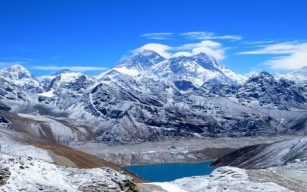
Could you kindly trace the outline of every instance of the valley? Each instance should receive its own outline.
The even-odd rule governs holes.
[[[11,167],[0,167],[4,174],[0,191],[98,191],[153,192],[196,191],[253,191],[302,191],[306,183],[305,156],[304,144],[293,147],[298,138],[304,138],[307,132],[307,115],[306,80],[303,75],[295,79],[290,73],[284,76],[261,72],[248,78],[234,72],[217,62],[215,58],[202,53],[191,56],[181,56],[166,58],[151,50],[143,50],[124,59],[119,64],[97,76],[89,76],[81,73],[64,70],[49,76],[35,77],[22,65],[14,65],[0,71],[0,142],[1,162]],[[122,167],[130,165],[147,165],[165,163],[165,166],[178,165],[169,163],[182,163],[186,165],[213,160],[214,170],[203,175],[187,175],[183,178],[175,177],[175,181],[163,180],[156,182],[149,181]],[[54,183],[48,180],[48,174],[56,176],[61,183]],[[270,158],[279,157],[279,150],[285,153],[277,163]],[[306,69],[302,68],[295,74],[304,74]],[[283,143],[283,149],[274,146]],[[31,173],[34,177],[25,177]],[[274,154],[268,157],[267,153]]]
[[[0,0],[0,192],[307,192],[307,4],[307,0],[92,0]]]
[[[293,136],[280,136],[278,137],[254,137],[232,138],[215,138],[193,139],[180,139],[171,141],[149,142],[133,144],[115,145],[108,145],[101,143],[73,143],[69,146],[79,150],[96,155],[104,159],[121,165],[140,164],[164,163],[185,162],[201,162],[216,159],[223,155],[244,147],[259,144],[272,143],[297,137]]]

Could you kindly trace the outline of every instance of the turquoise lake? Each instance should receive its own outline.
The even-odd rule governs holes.
[[[138,176],[148,181],[154,182],[158,182],[171,181],[179,178],[186,177],[202,175],[206,175],[210,174],[213,170],[210,166],[211,161],[206,161],[208,162],[194,163],[163,163],[159,164],[139,165],[125,166],[126,169],[134,173]]]

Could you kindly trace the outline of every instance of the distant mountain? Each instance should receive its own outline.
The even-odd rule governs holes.
[[[114,78],[120,74],[122,74],[140,78],[149,78],[162,80],[172,82],[183,81],[187,81],[194,85],[192,86],[200,87],[204,83],[209,81],[212,82],[227,84],[240,84],[244,82],[245,78],[240,75],[235,73],[221,65],[217,63],[215,59],[203,53],[197,55],[189,56],[183,56],[173,57],[169,59],[164,58],[154,51],[145,50],[137,53],[121,62],[121,63],[110,70],[101,74],[102,75],[97,76],[98,79],[109,78]]]
[[[169,60],[162,62],[152,67],[151,72],[159,77],[165,80],[178,81],[190,81],[194,86],[199,87],[206,82],[211,82],[227,84],[232,84],[239,83],[243,82],[243,77],[232,72],[216,62],[216,60],[201,52],[200,54],[192,56],[186,57],[188,56],[182,56],[170,58]],[[227,70],[227,74],[223,72]],[[234,78],[229,77],[233,75]]]
[[[264,135],[293,134],[306,134],[302,131],[307,127],[305,123],[307,116],[306,87],[284,78],[279,79],[266,72],[262,72],[247,79],[221,65],[213,58],[203,53],[191,56],[182,56],[165,58],[153,51],[146,50],[137,53],[123,60],[120,64],[96,77],[87,76],[81,73],[64,70],[50,76],[35,78],[25,69],[21,66],[16,66],[10,70],[6,70],[7,75],[0,79],[0,107],[13,112],[45,115],[67,119],[80,124],[86,124],[91,136],[86,138],[108,143],[123,142],[134,142],[151,141],[182,137],[220,137],[227,136],[234,137]],[[38,91],[32,91],[24,79],[38,82]]]
[[[30,102],[32,93],[25,90],[21,87],[19,85],[20,82],[19,81],[17,85],[13,83],[11,79],[8,80],[1,77],[0,78],[0,102],[4,101],[11,102],[9,101],[15,102]],[[23,103],[19,103],[21,104]]]
[[[17,85],[18,85],[31,92],[35,93],[40,92],[43,90],[39,81],[31,75],[31,74],[26,68],[19,64],[16,64],[2,70],[0,70],[0,76],[8,81],[10,81]]]
[[[143,50],[143,51],[135,53],[135,54],[127,58],[122,61],[116,66],[110,70],[103,73],[97,76],[97,79],[101,79],[105,77],[106,76],[112,75],[114,73],[119,73],[135,77],[141,75],[143,75],[149,71],[152,66],[165,60],[167,60],[166,59],[155,52],[150,50]]]
[[[302,104],[306,103],[306,99],[303,95],[299,87],[292,81],[284,79],[277,80],[270,74],[266,72],[262,72],[257,75],[250,78],[243,84],[243,86],[238,89],[237,97],[248,100],[249,102],[256,101],[263,105],[272,105],[279,106],[283,104],[286,106],[292,106],[296,105],[298,107]]]
[[[307,66],[305,67],[304,67],[298,70],[285,74],[278,74],[277,73],[276,78],[281,79],[279,78],[284,78],[292,80],[299,83],[307,83]]]

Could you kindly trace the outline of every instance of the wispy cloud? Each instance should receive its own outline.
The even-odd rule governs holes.
[[[180,51],[175,53],[174,52],[174,56],[183,55],[189,56],[190,55],[194,55],[200,53],[205,53],[211,56],[212,56],[218,60],[222,60],[225,56],[225,49],[221,43],[209,40],[205,40],[198,43],[186,44],[176,47],[173,48],[174,51]]]
[[[187,32],[179,34],[186,38],[190,39],[205,40],[218,40],[216,39],[225,40],[241,40],[242,38],[242,36],[236,35],[216,35],[215,33],[209,32],[205,32],[200,31],[196,32]]]
[[[280,41],[276,40],[261,40],[259,41],[253,41],[245,42],[245,44],[249,45],[253,45],[258,46],[256,45],[262,46],[268,44],[278,43]]]
[[[134,52],[139,52],[143,50],[151,50],[156,52],[162,56],[166,58],[167,58],[171,57],[172,53],[171,52],[173,48],[173,47],[168,46],[168,45],[156,43],[148,43],[150,44],[146,44],[141,47],[134,50]]]
[[[256,49],[247,51],[240,52],[237,54],[246,55],[273,55],[270,59],[264,62],[268,66],[273,69],[292,70],[298,69],[307,66],[307,42],[284,42],[280,43],[276,43],[264,45],[261,45],[261,47],[257,47]]]
[[[55,71],[60,71],[58,70],[68,69],[72,71],[80,72],[91,71],[103,71],[109,69],[105,67],[88,66],[56,66],[52,65],[50,66],[33,66],[29,68],[37,70],[43,70],[48,71],[46,70]]]
[[[141,35],[141,37],[144,37],[150,39],[157,40],[161,40],[170,39],[173,34],[174,36],[174,33],[164,32],[162,33],[146,33]]]
[[[23,61],[0,61],[0,67],[4,68],[7,67],[12,66],[10,65],[20,64],[24,64],[27,62]]]
[[[202,31],[196,31],[192,32],[176,33],[167,32],[163,33],[146,33],[141,35],[141,36],[149,39],[158,40],[167,40],[173,38],[182,38],[196,40],[241,40],[242,38],[242,36],[238,35],[216,35],[215,33]]]
[[[153,43],[146,44],[139,48],[133,51],[138,52],[144,50],[152,50],[167,58],[177,56],[189,56],[197,54],[202,52],[214,57],[218,60],[222,60],[225,56],[225,49],[222,44],[214,41],[209,40],[205,40],[198,43],[184,44],[177,46],[171,46],[163,44]]]

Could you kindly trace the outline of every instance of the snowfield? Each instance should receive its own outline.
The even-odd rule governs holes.
[[[78,136],[77,132],[78,131],[82,132],[82,133],[86,134],[86,130],[82,128],[78,127],[77,131],[67,126],[66,126],[58,121],[48,117],[36,115],[22,114],[18,114],[19,117],[30,119],[40,122],[42,123],[38,124],[34,124],[32,125],[32,129],[33,133],[36,133],[38,137],[40,134],[44,134],[45,137],[49,137],[48,136],[46,132],[43,128],[45,126],[49,127],[54,138],[54,139],[60,143],[66,143],[72,141],[78,140]]]
[[[58,166],[44,161],[34,159],[31,157],[15,157],[2,154],[0,156],[0,175],[2,170],[8,170],[10,176],[4,179],[5,184],[0,187],[0,192],[10,192],[25,191],[29,192],[46,191],[76,192],[83,191],[96,191],[119,192],[134,192],[134,185],[131,178],[114,170],[107,168],[84,169],[70,168]]]
[[[53,160],[48,151],[43,149],[38,148],[31,145],[28,145],[17,141],[15,137],[17,136],[15,135],[10,135],[16,133],[11,133],[11,131],[9,130],[5,130],[1,129],[0,134],[0,153],[9,155],[25,157],[30,156],[36,159],[40,159],[49,162],[53,162]]]

